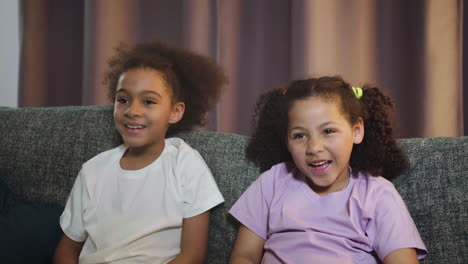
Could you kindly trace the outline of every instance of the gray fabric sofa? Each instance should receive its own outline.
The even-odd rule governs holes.
[[[0,107],[0,177],[19,198],[30,201],[46,201],[64,205],[82,163],[101,152],[121,144],[121,140],[113,125],[111,106],[68,106],[62,107],[17,109],[17,108]],[[429,250],[429,255],[422,263],[468,263],[468,213],[467,209],[468,177],[468,137],[451,138],[403,139],[399,141],[408,154],[411,162],[411,168],[393,182],[404,199]],[[225,198],[226,202],[213,210],[210,232],[208,263],[227,263],[238,225],[226,212],[253,180],[258,176],[259,170],[244,158],[244,149],[248,138],[240,135],[205,131],[194,131],[178,135],[200,152],[211,169],[221,191]]]

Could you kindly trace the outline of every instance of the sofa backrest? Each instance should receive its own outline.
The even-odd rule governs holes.
[[[110,149],[122,143],[121,139],[114,127],[111,106],[69,106],[65,107],[15,109],[0,106],[0,176],[21,199],[54,202],[64,205],[82,163],[104,150]],[[422,263],[467,263],[467,198],[467,154],[468,137],[455,138],[403,139],[399,141],[409,155],[411,168],[393,182],[404,199],[429,250],[429,257]],[[207,264],[227,263],[237,230],[237,225],[227,212],[236,200],[258,175],[260,170],[244,158],[244,149],[249,137],[233,134],[204,131],[194,131],[178,135],[194,148],[198,150],[209,166],[225,199],[225,203],[213,209],[210,231],[210,240]]]
[[[425,139],[418,138],[408,139],[401,139],[399,142],[406,152],[410,160],[411,167],[403,174],[397,178],[393,182],[404,200],[415,222],[429,252],[429,256],[421,263],[468,263],[468,156],[468,137],[438,137]]]
[[[87,160],[101,152],[120,145],[122,141],[114,126],[112,115],[112,108],[108,106],[66,106],[68,107],[28,108],[23,109],[0,107],[0,146],[2,150],[0,154],[0,176],[16,194],[20,198],[25,200],[54,202],[64,205],[82,164]],[[213,210],[210,229],[210,245],[207,263],[227,263],[236,232],[236,226],[232,219],[227,215],[227,211],[248,186],[258,175],[259,171],[254,165],[246,161],[243,149],[247,141],[247,137],[239,135],[204,131],[193,131],[177,135],[194,148],[198,150],[209,166],[225,199],[225,203],[219,206]]]

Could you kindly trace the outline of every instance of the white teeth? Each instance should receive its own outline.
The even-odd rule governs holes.
[[[311,163],[311,165],[315,166],[319,166],[323,165],[327,163],[327,161],[321,161],[323,162]]]
[[[140,125],[134,126],[130,125],[126,125],[127,128],[134,129],[139,129],[144,127],[142,126],[138,126]]]

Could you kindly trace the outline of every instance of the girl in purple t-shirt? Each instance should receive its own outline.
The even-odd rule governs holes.
[[[393,101],[375,86],[353,87],[338,77],[323,77],[295,81],[285,88],[273,90],[262,95],[257,104],[256,128],[247,148],[247,157],[265,172],[249,187],[229,211],[241,224],[229,263],[386,263],[416,263],[427,254],[427,250],[401,197],[389,180],[396,177],[409,166],[406,156],[397,144],[392,132]]]

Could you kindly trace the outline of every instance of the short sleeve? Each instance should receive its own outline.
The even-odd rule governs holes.
[[[83,186],[82,172],[81,171],[76,179],[65,207],[63,212],[60,218],[60,225],[65,235],[66,235],[71,239],[75,241],[82,242],[87,238],[87,234],[84,229],[83,220],[83,203],[84,199],[83,194],[87,192]]]
[[[184,218],[192,217],[200,214],[225,201],[219,190],[212,174],[204,160],[197,151],[190,148],[186,148],[179,153],[176,172],[181,179],[181,192],[183,203]]]
[[[422,240],[415,224],[402,198],[392,184],[389,183],[384,189],[377,191],[376,197],[377,201],[375,205],[373,216],[368,225],[366,231],[369,237],[373,247],[379,258],[382,260],[390,253],[395,250],[405,248],[414,248],[417,250],[418,258],[421,259],[427,255],[427,250]]]
[[[240,222],[240,223],[265,240],[267,240],[269,216],[270,205],[273,198],[273,182],[271,179],[271,170],[269,170],[260,175],[258,179],[251,184],[236,202],[230,210],[229,213]]]

